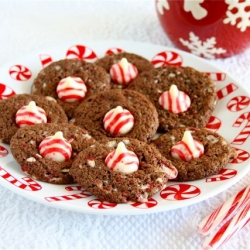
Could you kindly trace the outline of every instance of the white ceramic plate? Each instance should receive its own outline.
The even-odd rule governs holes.
[[[98,199],[76,185],[55,185],[33,180],[23,174],[19,166],[15,161],[12,156],[8,145],[0,143],[0,184],[16,193],[21,195],[27,198],[50,206],[73,211],[92,214],[126,215],[151,213],[175,209],[190,205],[199,202],[215,195],[226,189],[235,183],[245,175],[250,169],[249,148],[250,150],[250,103],[249,92],[245,89],[234,79],[229,75],[202,59],[181,51],[156,45],[142,43],[123,41],[90,41],[79,44],[75,44],[42,50],[6,64],[0,68],[0,99],[4,99],[16,93],[29,93],[31,84],[33,80],[41,69],[51,62],[64,58],[80,58],[90,61],[95,61],[97,57],[102,57],[108,53],[116,53],[121,50],[138,54],[147,58],[157,67],[165,64],[176,65],[190,66],[195,68],[210,75],[216,83],[217,89],[218,102],[215,110],[207,126],[211,130],[216,131],[227,139],[238,152],[238,157],[217,175],[197,181],[181,183],[173,182],[169,182],[167,187],[152,198],[146,203],[112,204],[100,201]]]

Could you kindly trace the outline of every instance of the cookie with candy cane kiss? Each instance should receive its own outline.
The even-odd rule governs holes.
[[[61,107],[57,102],[51,101],[43,96],[39,95],[27,94],[17,94],[5,100],[0,100],[0,108],[1,112],[0,121],[0,140],[6,143],[9,143],[12,136],[17,132],[19,128],[25,126],[29,126],[38,123],[61,123],[68,122],[68,119],[64,111]]]
[[[35,179],[46,182],[57,184],[67,184],[74,183],[73,179],[69,174],[69,170],[75,157],[83,150],[94,143],[96,141],[90,136],[86,130],[68,123],[55,124],[49,123],[44,123],[42,124],[37,124],[20,128],[12,138],[10,143],[10,147],[13,157],[19,164],[23,172]]]
[[[153,69],[153,70],[143,72],[126,88],[129,89],[135,90],[143,94],[148,98],[149,98],[156,108],[159,115],[159,132],[166,132],[176,127],[186,126],[197,127],[205,127],[215,107],[216,101],[216,93],[215,84],[208,75],[204,74],[193,68],[181,66],[172,66],[168,65]]]
[[[88,97],[95,93],[102,92],[111,89],[110,79],[110,75],[101,67],[93,63],[87,62],[83,60],[77,59],[61,59],[61,60],[52,62],[41,70],[36,77],[32,85],[31,89],[31,93],[35,94],[39,94],[52,97],[57,100],[58,104],[62,107],[69,118],[72,118],[74,111],[80,103]]]
[[[178,175],[175,181],[191,181],[201,179],[216,174],[228,164],[231,159],[236,158],[237,154],[236,150],[219,134],[210,130],[203,128],[182,127],[180,128],[176,128],[166,133],[161,135],[151,143],[168,159],[171,160],[178,171]]]
[[[75,181],[88,191],[99,199],[113,203],[126,203],[130,201],[139,202],[145,202],[165,187],[168,180],[177,177],[177,171],[172,162],[163,157],[159,151],[153,146],[139,140],[130,138],[122,137],[124,138],[115,138],[101,141],[87,148],[76,156],[70,169],[70,173],[73,177]]]
[[[136,91],[125,89],[111,89],[111,90],[93,95],[88,98],[78,106],[75,112],[75,124],[84,128],[96,139],[101,139],[117,137],[124,137],[124,136],[137,139],[144,141],[150,141],[154,136],[157,130],[159,122],[158,121],[158,115],[156,110],[152,103],[143,95]]]
[[[150,61],[147,59],[141,56],[136,54],[123,51],[121,52],[110,54],[108,54],[101,58],[94,63],[104,68],[111,75],[112,87],[113,88],[126,88],[130,82],[132,82],[141,72],[150,70],[154,68]],[[125,72],[122,65],[125,65],[122,63],[125,62],[126,68]]]

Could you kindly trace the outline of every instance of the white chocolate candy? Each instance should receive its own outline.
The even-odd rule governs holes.
[[[138,170],[139,166],[139,160],[135,153],[127,149],[124,143],[123,142],[119,142],[116,149],[115,149],[106,157],[105,162],[106,166],[110,168],[111,170],[125,173],[129,174],[134,172]]]
[[[37,104],[33,101],[30,101],[28,105],[23,107],[17,111],[15,118],[16,123],[19,127],[23,127],[36,124],[39,123],[46,123],[47,121],[46,113],[45,113],[44,109],[41,108],[35,105]]]
[[[70,77],[64,78],[58,83],[57,87],[57,91],[58,97],[62,100],[66,102],[73,102],[82,100],[85,96],[87,92],[87,88],[85,84],[81,78],[77,77],[72,77],[68,76]]]
[[[190,107],[191,103],[191,101],[188,95],[182,91],[179,91],[176,85],[171,85],[169,91],[167,91],[163,92],[159,98],[159,104],[166,110],[168,110],[173,113],[180,113],[184,112]]]
[[[59,131],[55,133],[55,135],[47,137],[40,143],[39,147],[39,151],[40,155],[45,158],[57,162],[62,162],[70,160],[72,153],[72,148],[70,143],[63,137],[63,132]]]
[[[119,84],[127,84],[129,83],[137,77],[138,73],[138,71],[136,67],[132,64],[128,62],[126,58],[122,58],[119,62],[111,66],[110,71],[110,75],[113,81]]]
[[[175,158],[185,161],[189,161],[193,159],[201,157],[204,153],[204,147],[200,141],[194,140],[190,131],[185,131],[183,137],[181,141],[174,145],[171,149],[171,155]]]
[[[133,128],[134,124],[134,118],[131,112],[126,109],[124,109],[120,106],[115,107],[117,108],[112,109],[108,112],[106,114],[104,117],[103,122],[104,127],[107,132],[113,135],[119,135],[126,134]]]

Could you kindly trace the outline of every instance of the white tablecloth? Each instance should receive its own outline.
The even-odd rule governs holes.
[[[10,191],[0,185],[0,249],[7,249],[201,249],[203,238],[196,231],[197,223],[233,194],[237,192],[250,182],[250,173],[237,183],[227,190],[207,200],[181,209],[153,214],[136,216],[113,216],[91,215],[67,211],[49,207],[29,200]],[[0,65],[6,62],[30,53],[41,48],[52,47],[62,43],[75,44],[84,40],[124,40],[146,42],[174,47],[165,34],[159,24],[156,14],[153,0],[135,1],[90,1],[0,1]],[[224,60],[212,60],[212,62],[223,70],[227,71],[247,87],[250,88],[250,49],[244,53]],[[249,224],[229,241],[222,249],[250,249]]]

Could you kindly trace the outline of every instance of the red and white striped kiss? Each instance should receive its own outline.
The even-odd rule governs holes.
[[[166,110],[168,110],[173,113],[181,113],[187,110],[190,106],[191,105],[191,101],[188,95],[182,91],[179,91],[176,85],[171,85],[169,91],[167,91],[163,92],[159,98],[159,104]]]
[[[124,143],[122,142],[123,141],[119,142],[116,149],[115,149],[110,153],[108,155],[105,160],[105,163],[107,167],[114,171],[122,172],[128,174],[137,171],[139,167],[139,160],[135,153],[127,149]]]
[[[68,102],[74,102],[82,100],[85,96],[87,91],[87,88],[84,82],[81,78],[77,77],[66,77],[68,78],[64,78],[58,83],[57,88],[57,94],[59,98],[63,101]]]
[[[193,159],[201,157],[204,153],[204,148],[202,143],[196,140],[194,140],[192,136],[190,131],[185,131],[183,136],[182,140],[173,146],[170,151],[172,156],[172,157],[185,161],[189,161]]]
[[[61,162],[67,161],[70,160],[72,153],[72,148],[70,143],[63,137],[63,132],[59,131],[55,133],[55,135],[47,137],[40,143],[39,148],[39,152],[42,156],[43,157],[47,159],[51,159],[52,161]]]
[[[120,61],[112,66],[111,65],[110,71],[110,75],[113,81],[119,84],[127,84],[129,83],[137,77],[138,73],[137,67],[128,62],[126,58],[122,58]]]
[[[126,110],[128,109],[124,109],[120,106],[115,107],[117,108],[112,109],[108,112],[106,114],[104,117],[103,122],[105,130],[109,133],[116,136],[128,133],[133,127],[134,125],[134,118],[130,111]]]
[[[18,127],[23,127],[36,124],[39,123],[46,123],[47,121],[46,113],[45,112],[43,108],[38,107],[34,101],[30,101],[28,105],[23,107],[17,111],[15,118],[16,123]]]

